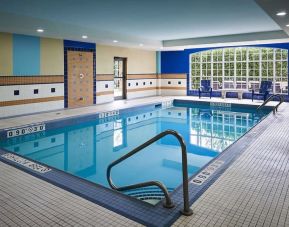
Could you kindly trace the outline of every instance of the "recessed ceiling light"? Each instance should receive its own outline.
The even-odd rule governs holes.
[[[87,39],[89,37],[86,35],[82,35],[83,40],[84,39]]]
[[[42,33],[44,32],[44,29],[39,28],[38,30],[37,28],[37,32]]]
[[[118,40],[113,40],[113,43],[118,43]]]
[[[140,43],[139,46],[143,46],[145,44]]]
[[[275,15],[280,16],[285,16],[287,13],[284,11],[280,11],[282,12],[279,12]]]

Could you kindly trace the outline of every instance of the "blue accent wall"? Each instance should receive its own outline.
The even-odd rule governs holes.
[[[18,75],[39,75],[40,73],[40,39],[39,37],[29,36],[23,35],[13,34],[13,75],[17,76]]]
[[[185,51],[164,51],[166,52],[161,52],[161,73],[187,73],[187,66],[189,63],[188,59],[186,56],[186,55]]]
[[[180,51],[162,51],[161,54],[161,73],[186,73],[188,74],[190,70],[189,67],[189,54],[207,50],[222,48],[230,48],[230,46],[226,46],[226,47],[222,46],[222,47],[200,48],[191,49],[187,49]],[[277,43],[275,44],[267,44],[253,45],[249,45],[237,46],[240,47],[266,47],[277,48],[288,49],[289,51],[289,43]],[[238,47],[236,46],[231,46],[234,47]]]

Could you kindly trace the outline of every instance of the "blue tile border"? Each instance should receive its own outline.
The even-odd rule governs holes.
[[[5,153],[13,153],[0,149],[0,161],[6,163],[32,175],[73,193],[124,216],[147,226],[169,226],[181,215],[180,211],[183,205],[182,190],[182,185],[176,188],[171,194],[172,199],[175,203],[175,207],[171,209],[166,209],[162,207],[162,202],[161,202],[154,206],[140,201],[134,198],[125,195],[119,192],[111,190],[100,185],[93,183],[51,167],[52,170],[44,174],[40,174],[32,170],[17,164],[2,157],[1,155]],[[201,185],[197,185],[192,183],[189,184],[190,204],[196,201],[222,174],[246,149],[249,145],[269,127],[270,123],[274,118],[272,113],[271,113],[235,142],[227,148],[218,156],[212,160],[195,174],[190,177],[190,181],[202,171],[216,160],[224,161],[224,164],[213,173],[210,178]],[[120,110],[124,113],[133,110],[131,109],[140,110],[141,106]],[[149,104],[146,108],[155,108],[155,104]],[[87,120],[87,116],[83,118]],[[50,128],[54,128],[52,124]],[[97,117],[94,115],[90,115],[91,116]],[[30,159],[25,157],[25,159]]]

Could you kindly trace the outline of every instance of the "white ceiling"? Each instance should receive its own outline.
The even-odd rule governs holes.
[[[88,41],[104,44],[134,47],[138,47],[140,43],[144,44],[144,48],[157,48],[162,46],[163,41],[168,43],[172,41],[205,37],[218,37],[250,33],[269,32],[278,32],[282,31],[278,24],[257,5],[254,0],[142,0],[30,0],[0,0],[0,31],[32,35],[38,35],[35,30],[39,27],[44,28],[45,32],[40,35],[48,37],[81,40],[82,35],[88,35]],[[112,43],[113,40],[119,40],[117,44]]]

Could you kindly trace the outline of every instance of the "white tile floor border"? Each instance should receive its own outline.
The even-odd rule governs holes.
[[[71,193],[46,182],[32,176],[6,164],[0,162],[0,227],[13,226],[97,226],[143,226],[135,222],[113,212]]]

